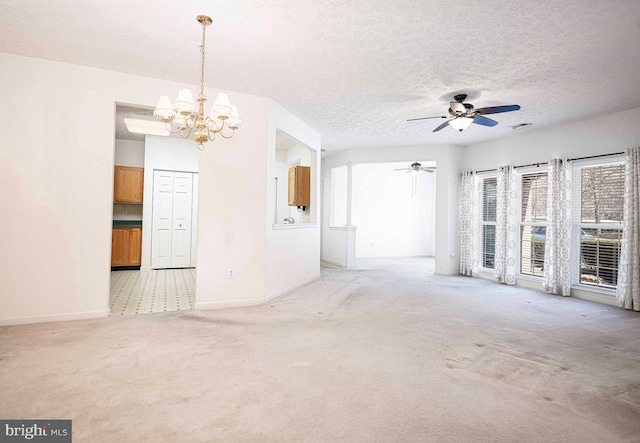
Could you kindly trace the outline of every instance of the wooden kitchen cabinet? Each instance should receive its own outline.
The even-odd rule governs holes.
[[[115,166],[114,179],[114,203],[143,203],[143,192],[144,168],[125,166]]]
[[[111,266],[115,267],[120,266],[141,266],[141,228],[137,227],[118,227],[113,229],[112,234],[112,255]]]
[[[310,167],[306,166],[297,166],[289,169],[288,203],[289,206],[310,206]]]
[[[129,243],[128,247],[129,253],[129,265],[133,266],[137,266],[141,265],[141,245],[142,239],[141,232],[142,228],[129,228]]]

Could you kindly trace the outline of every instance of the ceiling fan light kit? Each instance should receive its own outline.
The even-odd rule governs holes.
[[[457,117],[448,122],[449,125],[461,132],[462,131],[470,126],[474,119],[470,117]]]
[[[197,99],[198,105],[195,104],[192,91],[188,88],[181,88],[174,104],[168,95],[160,95],[153,115],[165,124],[168,131],[172,133],[180,133],[183,138],[189,138],[193,131],[193,138],[197,143],[200,150],[204,150],[204,143],[214,140],[217,134],[227,139],[233,136],[242,123],[236,106],[231,105],[228,94],[223,92],[219,93],[209,114],[205,118],[204,105],[206,98],[204,91],[205,59],[205,47],[206,27],[212,23],[212,19],[205,15],[199,15],[195,18],[202,26],[201,63],[200,93]],[[227,134],[222,132],[227,128]]]
[[[475,109],[473,105],[469,103],[464,103],[467,97],[467,94],[458,94],[454,96],[454,101],[450,102],[450,106],[448,110],[449,116],[444,115],[440,116],[416,118],[407,120],[408,121],[413,121],[437,118],[450,119],[436,128],[431,132],[437,132],[447,126],[451,126],[461,132],[473,123],[479,125],[491,127],[495,126],[499,123],[492,119],[482,116],[488,114],[492,114],[516,111],[520,109],[520,105],[511,105],[488,107]]]

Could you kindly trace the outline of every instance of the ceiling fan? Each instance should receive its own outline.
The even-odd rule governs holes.
[[[516,111],[520,109],[520,105],[510,105],[489,107],[474,109],[473,104],[463,102],[467,97],[467,94],[459,94],[454,96],[455,101],[451,101],[448,111],[449,115],[409,119],[406,121],[413,121],[436,118],[447,118],[449,119],[431,132],[435,132],[439,131],[448,125],[450,125],[461,132],[465,129],[472,123],[492,127],[498,124],[498,122],[482,115]]]
[[[413,162],[409,167],[403,168],[393,169],[396,171],[406,171],[407,173],[412,172],[428,172],[430,173],[435,171],[437,169],[434,167],[426,167],[422,166],[420,162]]]

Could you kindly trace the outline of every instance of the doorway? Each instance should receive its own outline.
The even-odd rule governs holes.
[[[353,168],[352,196],[353,200],[352,219],[357,229],[356,251],[357,259],[377,257],[435,257],[436,162],[422,160],[417,162],[371,163],[359,164]],[[416,170],[410,167],[412,163],[422,165],[422,169]]]
[[[116,266],[111,268],[111,287],[109,305],[111,315],[123,315],[194,309],[195,305],[196,257],[196,234],[199,152],[193,141],[171,136],[167,137],[130,133],[124,123],[124,118],[149,118],[153,110],[142,107],[116,105],[116,133],[114,151],[114,165],[135,167],[143,172],[143,200],[131,205],[114,204],[112,227],[122,229],[122,225],[135,226],[141,233],[141,242],[138,246],[139,258],[135,266]],[[164,263],[152,263],[154,212],[154,200],[154,176],[156,171],[171,174],[171,193],[169,205],[160,206],[171,213],[168,218],[170,243],[165,248],[169,261]]]

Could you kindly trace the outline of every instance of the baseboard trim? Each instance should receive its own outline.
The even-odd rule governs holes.
[[[324,259],[322,259],[320,263],[322,267],[323,264],[329,265],[329,267],[336,267],[344,269],[348,269],[346,267],[342,265],[332,261]]]
[[[620,307],[614,292],[604,292],[603,290],[593,289],[584,286],[572,285],[570,294],[572,298],[574,298],[607,305],[611,306]],[[516,277],[516,286],[535,290],[543,294],[549,294],[542,289],[541,280],[536,281],[536,279],[524,277]],[[478,277],[482,279],[492,281],[497,283],[493,274],[480,271]]]
[[[212,301],[200,302],[196,301],[195,306],[195,310],[215,310],[231,308],[252,306],[259,305],[264,303],[264,299],[240,299],[242,300],[218,301]]]
[[[274,299],[285,295],[300,287],[312,282],[320,278],[321,274],[319,273],[315,275],[302,281],[295,284],[283,290],[271,295],[265,297],[265,302],[268,302]]]
[[[97,311],[73,313],[50,315],[19,317],[0,319],[0,326],[20,325],[42,323],[54,322],[71,321],[104,318],[109,317],[109,313],[108,309],[103,311]]]
[[[587,288],[574,286],[571,289],[571,293],[572,297],[580,299],[599,303],[617,307],[621,307],[620,306],[617,299],[614,294],[610,295],[596,290],[591,290]]]

